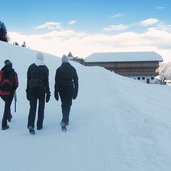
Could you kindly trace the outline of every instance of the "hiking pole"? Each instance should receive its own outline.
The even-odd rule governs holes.
[[[16,108],[17,96],[16,92],[15,90],[14,97],[14,110],[16,113]]]

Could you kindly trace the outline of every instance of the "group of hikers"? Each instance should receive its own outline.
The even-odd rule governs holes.
[[[26,95],[28,102],[29,100],[30,107],[28,116],[28,120],[27,127],[30,133],[31,134],[35,134],[35,121],[37,108],[38,108],[37,123],[37,130],[41,130],[43,128],[44,112],[45,106],[45,102],[49,102],[51,94],[49,86],[49,71],[48,67],[44,64],[44,56],[41,52],[37,52],[36,59],[34,63],[30,65],[27,71],[27,76]],[[66,131],[66,127],[69,123],[69,116],[73,98],[76,99],[78,92],[78,76],[76,70],[69,62],[68,57],[64,55],[61,59],[62,59],[62,63],[60,67],[56,71],[55,77],[54,94],[55,99],[58,101],[60,96],[62,112],[62,119],[60,123],[63,131]],[[5,103],[4,111],[2,119],[2,130],[5,130],[9,128],[8,122],[11,122],[12,117],[11,110],[11,104],[15,94],[15,92],[19,84],[18,77],[16,72],[13,68],[11,60],[4,60],[4,67],[0,71],[0,95],[2,99]]]

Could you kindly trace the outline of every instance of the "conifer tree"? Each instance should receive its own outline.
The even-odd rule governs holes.
[[[27,47],[26,46],[25,40],[21,46],[23,47]]]
[[[6,42],[8,42],[9,38],[8,39],[7,31],[6,27],[4,23],[0,21],[0,40]]]
[[[17,42],[13,42],[13,44],[19,46],[19,43]]]

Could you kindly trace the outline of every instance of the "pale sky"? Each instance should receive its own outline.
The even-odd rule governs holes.
[[[78,56],[84,58],[95,52],[115,52],[138,51],[154,51],[158,53],[163,57],[165,62],[171,61],[171,17],[170,19],[171,4],[170,0],[140,0],[142,1],[132,0],[83,0],[48,0],[18,0],[10,1],[12,0],[0,1],[1,5],[0,16],[0,21],[6,25],[9,35],[11,43],[17,41],[20,45],[25,41],[27,46],[33,49],[42,51],[59,56],[67,54],[71,51],[74,56]]]

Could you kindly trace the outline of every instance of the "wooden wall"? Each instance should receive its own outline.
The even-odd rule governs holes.
[[[85,65],[88,66],[100,66],[105,68],[116,73],[121,75],[128,76],[135,75],[133,76],[140,75],[156,75],[155,69],[156,70],[159,66],[159,62],[157,61],[152,61],[154,62],[148,61],[150,62],[85,62]]]

